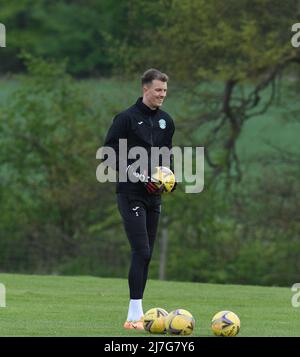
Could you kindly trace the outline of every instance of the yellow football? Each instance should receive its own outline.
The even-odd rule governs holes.
[[[169,334],[180,335],[189,335],[193,332],[195,325],[195,320],[190,312],[186,310],[182,309],[177,309],[171,312],[170,312],[165,321],[166,327],[166,329]]]
[[[152,177],[156,182],[159,187],[162,185],[164,186],[164,192],[167,193],[171,192],[173,188],[175,185],[175,175],[169,168],[161,166],[160,167],[156,167],[156,171],[152,176]]]
[[[214,315],[212,319],[211,327],[214,334],[214,335],[219,336],[230,337],[235,336],[239,333],[240,327],[240,320],[238,316],[234,313],[230,311],[221,311]]]
[[[168,315],[167,311],[161,308],[157,307],[158,308],[153,308],[147,311],[144,316],[143,320],[144,328],[147,331],[151,333],[166,333],[165,323],[165,319]]]

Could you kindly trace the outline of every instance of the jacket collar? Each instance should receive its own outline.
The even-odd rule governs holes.
[[[154,110],[151,109],[146,105],[142,102],[143,97],[139,97],[136,103],[136,105],[139,109],[141,111],[145,114],[149,116],[155,116],[157,113],[159,109],[158,108]]]

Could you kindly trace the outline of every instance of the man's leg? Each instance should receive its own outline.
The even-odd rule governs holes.
[[[131,262],[128,279],[130,294],[130,303],[129,307],[128,320],[140,320],[143,315],[142,304],[144,281],[144,270],[146,265],[150,258],[150,250],[146,222],[146,209],[143,202],[137,200],[126,194],[118,194],[118,205],[123,221],[125,229],[131,248]]]
[[[161,201],[155,197],[153,197],[152,200],[153,201],[151,205],[147,209],[146,223],[148,236],[149,241],[150,253],[149,259],[148,259],[144,268],[143,283],[143,292],[144,292],[148,277],[148,274],[149,266],[152,255],[157,234],[158,227],[161,208]]]

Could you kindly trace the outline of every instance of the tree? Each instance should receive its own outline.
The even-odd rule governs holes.
[[[265,112],[273,102],[279,83],[278,81],[284,70],[293,63],[300,63],[299,49],[294,49],[291,45],[291,25],[297,21],[298,3],[292,0],[286,2],[269,0],[257,0],[227,1],[215,0],[208,2],[204,0],[180,0],[166,1],[162,0],[150,3],[142,2],[132,10],[129,27],[134,23],[139,24],[139,15],[146,13],[158,26],[144,29],[141,33],[141,39],[136,45],[128,42],[128,55],[135,54],[131,66],[140,71],[147,67],[159,67],[171,74],[171,78],[184,84],[179,84],[181,92],[186,85],[199,85],[193,100],[199,101],[199,112],[193,119],[180,124],[180,129],[185,130],[187,134],[203,126],[208,128],[202,143],[206,150],[206,159],[213,172],[212,178],[226,172],[228,187],[234,178],[240,180],[242,175],[236,145],[246,121]],[[262,101],[262,93],[268,91],[268,100]],[[125,56],[124,63],[128,63],[128,57]],[[141,41],[147,45],[140,47]]]
[[[97,166],[95,156],[111,116],[102,117],[99,107],[90,102],[91,98],[84,89],[79,87],[71,77],[65,73],[65,64],[48,62],[26,55],[29,76],[23,77],[20,87],[13,94],[1,112],[0,136],[1,140],[1,175],[0,192],[2,213],[0,223],[1,230],[2,260],[7,270],[23,269],[27,271],[50,271],[64,264],[71,258],[78,257],[80,251],[93,247],[97,238],[90,228],[98,222],[100,216],[104,222],[113,213],[109,210],[111,193],[108,188],[97,184],[95,174]],[[102,229],[96,234],[105,234]]]
[[[63,0],[54,2],[47,0],[37,0],[9,1],[0,0],[1,20],[7,27],[8,34],[7,38],[8,44],[5,51],[1,51],[0,64],[0,73],[13,72],[20,72],[26,70],[23,58],[19,56],[24,50],[29,51],[34,56],[38,56],[48,60],[61,61],[67,59],[66,69],[70,74],[78,76],[85,76],[92,75],[103,76],[111,73],[112,63],[115,59],[110,57],[111,38],[116,39],[126,37],[126,16],[128,5],[125,1],[116,2],[112,0],[100,0],[73,1]]]

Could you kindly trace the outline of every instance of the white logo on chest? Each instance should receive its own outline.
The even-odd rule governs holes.
[[[164,119],[160,119],[159,122],[158,122],[161,129],[165,129],[166,127],[166,121]]]

